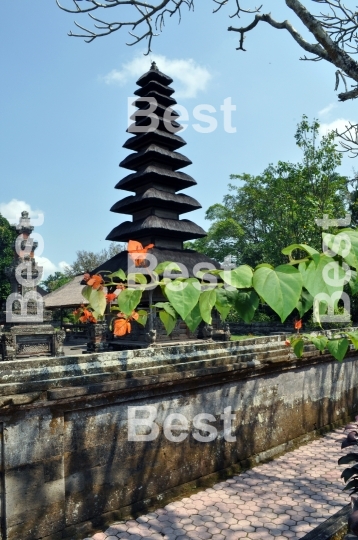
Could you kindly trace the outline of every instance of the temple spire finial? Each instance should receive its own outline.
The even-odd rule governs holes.
[[[155,61],[152,61],[151,65],[150,70],[159,71],[158,67],[157,66]]]

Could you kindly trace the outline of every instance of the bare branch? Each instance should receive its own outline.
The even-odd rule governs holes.
[[[329,58],[326,54],[324,49],[318,44],[311,44],[306,41],[302,37],[293,27],[289,21],[278,22],[271,17],[271,14],[263,14],[261,15],[256,15],[254,20],[251,24],[246,27],[241,28],[237,28],[229,27],[228,30],[238,32],[240,33],[240,44],[237,50],[241,50],[246,51],[243,47],[243,42],[245,37],[245,33],[253,29],[261,21],[265,22],[269,24],[273,27],[277,29],[284,29],[288,31],[294,39],[302,48],[308,52],[316,55],[316,56],[329,61]]]
[[[341,139],[340,143],[343,149],[342,152],[350,153],[349,157],[354,158],[358,156],[358,124],[352,124],[350,121],[348,127],[346,124],[346,130],[340,134],[336,129],[337,136]]]
[[[87,43],[91,42],[97,38],[109,35],[119,30],[123,27],[129,27],[133,30],[128,33],[134,38],[134,41],[126,44],[131,46],[145,39],[148,39],[147,54],[151,51],[152,38],[158,35],[154,33],[154,28],[162,30],[165,20],[166,15],[172,16],[177,13],[180,21],[181,13],[181,8],[184,4],[190,10],[194,8],[194,0],[161,0],[157,5],[138,0],[86,0],[86,4],[91,4],[90,7],[83,7],[79,5],[80,0],[71,0],[75,7],[69,8],[62,5],[59,0],[56,0],[58,7],[64,11],[71,13],[82,14],[86,13],[95,22],[93,30],[75,21],[76,26],[84,32],[80,33],[69,32],[69,36],[84,38]],[[117,8],[123,8],[124,6],[133,8],[137,16],[132,19],[124,20],[117,22],[107,22],[92,15],[91,12],[98,9]],[[143,24],[145,28],[137,34],[132,33],[134,29],[141,27]]]

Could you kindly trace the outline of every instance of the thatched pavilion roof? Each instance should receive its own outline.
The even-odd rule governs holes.
[[[75,308],[83,304],[88,304],[88,301],[82,296],[81,292],[83,288],[83,284],[81,285],[82,279],[83,281],[84,273],[75,277],[70,281],[64,285],[52,292],[43,297],[44,303],[46,309],[71,308]]]

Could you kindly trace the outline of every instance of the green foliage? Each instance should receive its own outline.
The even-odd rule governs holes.
[[[322,241],[320,228],[315,224],[315,218],[322,218],[325,213],[331,218],[344,217],[350,206],[350,200],[357,196],[355,191],[351,197],[348,188],[349,180],[336,171],[341,162],[341,155],[336,148],[333,131],[318,142],[319,124],[316,120],[310,124],[305,115],[297,127],[295,136],[296,142],[303,152],[303,158],[300,163],[280,162],[276,165],[269,165],[258,177],[247,174],[231,175],[231,179],[238,181],[239,185],[229,184],[230,193],[224,197],[222,204],[216,204],[207,209],[206,218],[212,222],[206,238],[186,243],[186,247],[194,249],[222,262],[227,255],[235,255],[239,264],[247,264],[254,267],[263,262],[277,266],[287,261],[277,246],[308,244],[316,250],[321,250]]]
[[[247,323],[253,320],[261,302],[265,302],[280,318],[283,323],[294,312],[305,313],[313,302],[314,312],[318,318],[324,313],[331,313],[342,308],[338,303],[343,294],[345,282],[349,279],[356,282],[358,267],[358,259],[355,255],[358,238],[358,230],[348,229],[346,237],[340,232],[330,239],[331,251],[321,253],[309,246],[292,245],[282,250],[289,258],[289,263],[273,267],[265,262],[253,269],[246,265],[242,265],[230,271],[210,270],[205,272],[214,278],[209,284],[201,272],[197,278],[163,277],[158,283],[167,301],[159,302],[150,308],[156,308],[168,334],[172,332],[179,317],[183,319],[192,333],[201,322],[211,323],[212,309],[216,308],[223,321],[233,311]],[[296,321],[297,334],[287,344],[292,346],[295,353],[299,358],[303,355],[305,343],[313,343],[321,353],[326,350],[339,361],[343,360],[351,344],[358,350],[358,332],[342,331],[330,338],[298,333],[302,325],[301,321]],[[128,318],[136,316],[133,312],[141,302],[143,291],[152,287],[152,283],[146,284],[142,274],[138,284],[132,282],[129,288],[129,274],[117,299],[118,309]],[[101,318],[106,310],[106,299],[103,287],[94,290],[93,285],[84,287],[83,294],[88,301],[96,319]],[[297,248],[306,254],[303,258],[294,259],[292,255]],[[115,285],[109,276],[104,278],[104,285],[111,287]],[[144,310],[137,313],[141,318],[141,324],[145,324]]]
[[[99,266],[122,251],[123,249],[122,245],[112,241],[107,249],[103,249],[97,253],[89,251],[84,250],[80,250],[76,252],[76,258],[72,265],[68,266],[65,271],[65,275],[71,277],[89,272],[92,272],[95,268]]]
[[[122,291],[118,297],[118,306],[121,312],[122,312],[129,317],[138,305],[141,299],[142,295],[142,290],[128,288]]]
[[[13,242],[15,241],[17,234],[14,228],[12,228],[7,220],[0,214],[0,309],[1,305],[4,300],[5,302],[11,291],[10,283],[5,273],[5,269],[10,266],[13,260]]]
[[[49,293],[59,288],[67,283],[71,280],[71,277],[61,272],[58,271],[53,274],[49,275],[46,280],[43,280],[40,284],[40,285],[43,289]]]

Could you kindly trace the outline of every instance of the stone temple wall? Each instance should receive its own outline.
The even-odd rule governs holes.
[[[315,430],[345,419],[358,408],[358,356],[353,350],[342,364],[308,346],[302,359],[296,359],[284,344],[284,337],[272,336],[237,342],[192,344],[68,357],[27,359],[1,363],[0,424],[0,538],[4,540],[51,540],[84,538],[89,532],[106,523],[162,504],[195,485],[202,485],[225,474],[225,468],[234,471],[292,447],[293,441],[306,441]],[[150,441],[128,441],[128,410],[150,404],[156,412],[157,436]],[[162,430],[165,419],[170,413],[181,413],[188,419],[188,433],[182,442],[169,441]],[[219,434],[207,442],[197,441],[197,435],[208,436],[207,432],[200,431],[194,417],[201,413],[212,414],[210,423]],[[221,415],[230,406],[233,417],[232,430],[225,428]],[[138,426],[136,434],[145,434],[147,428]],[[183,432],[172,430],[171,434],[178,435]],[[137,416],[144,414],[137,408]]]

